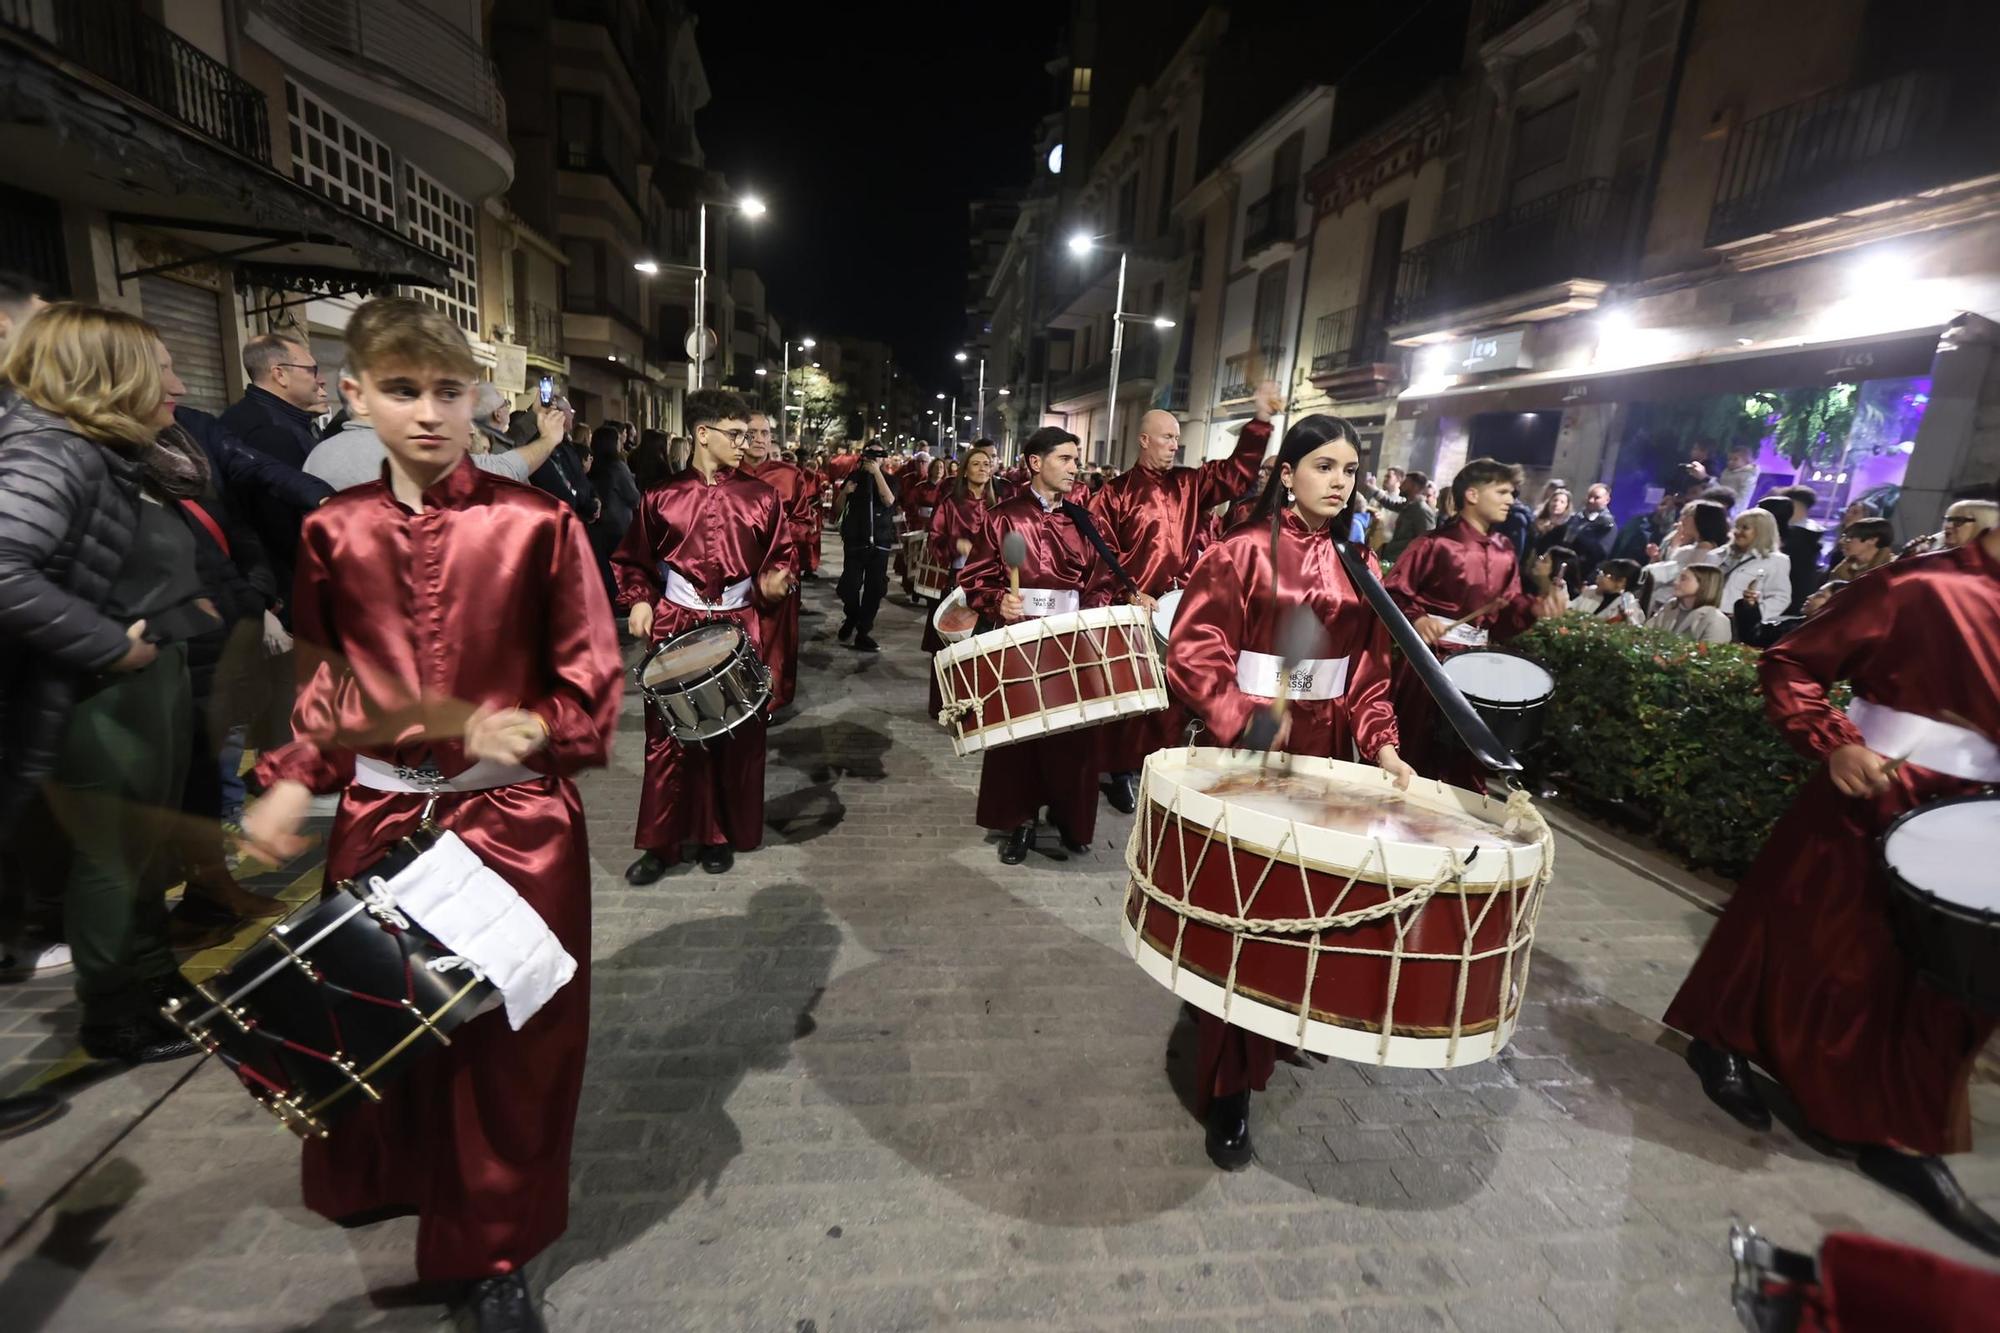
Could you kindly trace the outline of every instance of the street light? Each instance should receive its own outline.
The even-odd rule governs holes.
[[[698,245],[695,313],[694,324],[698,351],[706,351],[701,335],[706,331],[706,215],[709,201],[701,200],[698,206]],[[762,200],[754,195],[746,195],[733,203],[718,201],[719,207],[733,207],[751,220],[764,216],[767,210]],[[697,356],[693,358],[692,388],[698,390],[703,387],[705,356]]]
[[[1107,401],[1106,441],[1108,449],[1117,450],[1115,429],[1116,411],[1116,393],[1122,354],[1122,334],[1126,322],[1147,323],[1158,329],[1172,328],[1175,322],[1163,316],[1148,317],[1127,315],[1123,308],[1128,253],[1122,246],[1119,251],[1119,259],[1113,317],[1113,333]],[[1095,247],[1097,238],[1079,231],[1069,238],[1068,247],[1073,255],[1080,259],[1087,256]]]
[[[977,405],[977,437],[983,437],[985,433],[984,426],[984,399],[985,359],[981,356],[978,360]],[[964,365],[970,358],[969,353],[961,350],[954,354],[957,362]]]

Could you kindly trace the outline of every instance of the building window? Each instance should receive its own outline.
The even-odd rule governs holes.
[[[409,162],[403,162],[405,217],[401,230],[410,239],[445,261],[451,273],[448,288],[411,288],[410,293],[448,314],[472,338],[480,337],[477,262],[477,214],[470,205]]]
[[[1171,211],[1175,196],[1178,152],[1178,128],[1169,132],[1160,164],[1160,180],[1159,201],[1155,234],[1162,236],[1169,234],[1171,224]]]
[[[1567,183],[1569,154],[1578,107],[1577,94],[1573,94],[1538,110],[1521,112],[1516,118],[1508,203],[1511,207],[1551,194]]]
[[[395,174],[388,145],[366,133],[295,82],[286,80],[286,100],[294,179],[338,204],[383,225],[394,227],[396,215]]]
[[[1118,188],[1115,237],[1119,241],[1128,244],[1136,240],[1136,215],[1138,204],[1138,181],[1136,173],[1126,175]]]
[[[1077,108],[1087,107],[1090,103],[1090,95],[1092,76],[1092,70],[1087,67],[1073,69],[1070,105]]]
[[[594,240],[571,237],[563,239],[563,249],[568,262],[565,271],[565,309],[593,313],[601,310],[604,298],[602,285],[603,251],[602,244]]]

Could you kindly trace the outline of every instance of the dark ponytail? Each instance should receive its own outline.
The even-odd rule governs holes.
[[[1325,414],[1315,414],[1300,419],[1287,430],[1273,463],[1270,477],[1252,512],[1251,520],[1268,520],[1283,500],[1284,485],[1281,474],[1285,466],[1297,467],[1304,458],[1334,440],[1344,441],[1360,452],[1360,441],[1352,425],[1345,419]],[[1358,492],[1358,486],[1349,496],[1347,509],[1336,520],[1344,519],[1351,514]]]

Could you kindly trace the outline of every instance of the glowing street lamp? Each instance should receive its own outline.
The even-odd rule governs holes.
[[[703,200],[698,205],[698,251],[694,326],[698,340],[705,330],[707,270],[706,263],[706,215],[709,201]],[[718,201],[718,207],[733,207],[748,219],[754,220],[765,215],[767,208],[761,199],[753,195],[745,195],[733,203]],[[692,388],[698,390],[703,386],[703,369],[706,358],[697,355],[694,359],[691,380]]]
[[[1126,314],[1123,309],[1128,253],[1122,246],[1119,251],[1119,259],[1113,317],[1113,333],[1107,403],[1106,438],[1107,446],[1114,451],[1119,447],[1115,431],[1116,409],[1116,393],[1122,355],[1122,334],[1126,322],[1149,323],[1157,329],[1174,328],[1174,321],[1163,316],[1146,317]],[[1079,231],[1070,237],[1067,244],[1073,256],[1083,260],[1095,247],[1097,238]]]

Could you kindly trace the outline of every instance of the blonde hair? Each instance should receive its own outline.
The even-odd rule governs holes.
[[[446,370],[469,380],[477,379],[478,365],[462,331],[451,318],[418,299],[406,297],[379,297],[363,303],[351,317],[344,334],[347,350],[347,372],[357,378],[363,373],[396,363],[414,369]]]
[[[1760,508],[1750,508],[1736,515],[1735,523],[1749,523],[1754,530],[1752,548],[1761,556],[1769,556],[1778,550],[1779,536],[1775,516],[1768,511]]]
[[[1714,565],[1697,564],[1687,566],[1682,572],[1694,578],[1697,590],[1693,606],[1698,606],[1720,607],[1723,584],[1723,577],[1720,569]]]
[[[151,325],[128,312],[64,301],[49,306],[10,338],[0,378],[29,402],[66,420],[80,434],[106,444],[149,446],[160,432],[151,422],[166,396],[155,346],[160,337]]]

